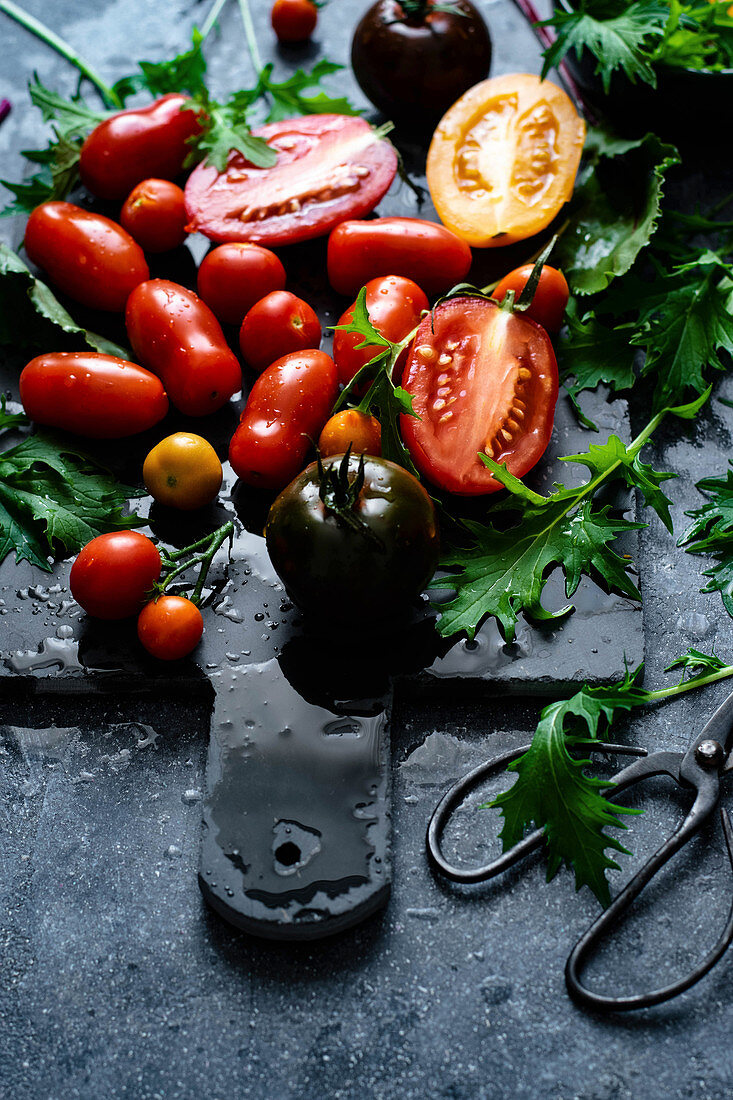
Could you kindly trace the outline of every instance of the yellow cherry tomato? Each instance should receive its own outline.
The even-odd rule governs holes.
[[[379,457],[381,453],[381,429],[378,419],[355,409],[344,409],[334,415],[328,420],[321,433],[318,443],[319,450],[323,458],[344,453],[351,444],[352,453],[359,455],[363,453]]]
[[[584,142],[585,127],[568,96],[557,85],[530,74],[509,74],[485,80],[468,91],[448,110],[435,131],[427,157],[427,182],[437,213],[444,224],[473,247],[491,247],[507,245],[531,237],[547,226],[571,196]]]
[[[185,432],[177,432],[165,438],[148,453],[143,466],[143,478],[146,488],[158,503],[182,510],[194,510],[209,504],[218,494],[222,481],[222,466],[214,449],[207,440],[196,434]]]

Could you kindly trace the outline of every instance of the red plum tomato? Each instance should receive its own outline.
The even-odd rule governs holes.
[[[285,269],[277,256],[269,250],[254,244],[242,243],[230,243],[214,248],[204,258],[199,268],[197,285],[198,293],[222,323],[239,325],[253,305],[270,292],[283,289],[286,281]]]
[[[319,347],[321,339],[321,327],[318,317],[310,305],[290,292],[277,289],[256,302],[248,312],[240,329],[239,342],[242,355],[249,366],[259,373],[272,362],[288,353]]]
[[[190,100],[184,95],[174,93],[162,97],[146,107],[125,110],[100,123],[85,140],[80,153],[80,172],[83,184],[95,195],[105,199],[124,199],[136,184],[148,178],[172,179],[180,174],[190,149],[188,139],[199,133],[200,127],[195,110],[185,109]]]
[[[418,219],[401,217],[385,217],[361,221],[344,221],[334,229],[329,238],[327,258],[329,282],[338,293],[351,296],[356,294],[361,286],[376,277],[390,274],[399,275],[415,280],[429,296],[441,294],[465,278],[473,259],[469,246],[449,230],[439,224]]]
[[[329,416],[338,392],[338,380],[335,364],[329,356],[317,349],[287,354],[273,363],[259,376],[252,388],[239,425],[230,443],[229,460],[235,472],[246,484],[272,490],[282,489],[302,469],[309,451]]]
[[[161,382],[156,375],[133,363],[105,354],[90,352],[61,352],[37,356],[26,365],[20,376],[20,396],[26,414],[35,422],[91,438],[110,439],[123,438],[149,429],[162,420],[168,410],[168,400]]]
[[[272,27],[279,41],[283,43],[301,42],[310,38],[317,24],[318,12],[315,4],[308,0],[275,0],[271,13],[271,21]]]
[[[147,652],[157,659],[171,661],[181,659],[191,653],[202,637],[204,626],[203,618],[199,609],[190,599],[176,595],[162,595],[157,599],[146,604],[139,615],[137,625],[138,638]]]
[[[461,495],[477,495],[495,492],[503,487],[478,456],[483,452],[520,478],[540,460],[550,440],[558,391],[558,371],[551,342],[543,327],[519,313],[503,309],[489,299],[465,297],[445,301],[423,320],[414,340],[401,385],[411,395],[416,416],[401,415],[401,432],[418,470],[437,487]]]
[[[560,330],[569,298],[569,288],[563,272],[544,264],[532,301],[525,314],[548,331],[554,333]],[[517,302],[533,271],[532,264],[514,270],[504,277],[494,290],[492,296],[501,303],[509,290],[513,290]]]
[[[57,287],[76,301],[91,308],[113,312],[122,312],[131,291],[150,276],[143,250],[122,227],[104,216],[66,202],[51,201],[41,204],[31,214],[26,226],[25,249],[30,260],[44,271]]]
[[[398,169],[395,148],[361,117],[330,114],[321,114],[273,122],[252,132],[265,140],[278,156],[275,166],[261,169],[246,161],[240,153],[232,152],[223,173],[207,163],[199,165],[190,176],[185,189],[190,232],[200,231],[214,241],[250,241],[270,246],[299,242],[324,235],[346,218],[361,218],[371,211],[387,191]]]
[[[422,312],[429,309],[428,298],[418,285],[411,280],[400,276],[390,275],[370,280],[366,285],[366,305],[371,323],[379,333],[396,344],[401,341],[420,323]],[[346,385],[362,367],[376,355],[379,349],[372,345],[357,350],[357,346],[364,341],[362,335],[337,329],[334,334],[333,353],[341,384]],[[352,320],[355,303],[339,318],[339,325],[348,323]]]
[[[136,186],[126,200],[122,208],[120,219],[122,225],[146,252],[155,253],[170,251],[180,246],[187,236],[185,227],[187,222],[183,190],[171,181],[160,179],[146,179]]]
[[[157,549],[149,538],[137,531],[125,530],[100,535],[89,542],[77,556],[70,573],[70,589],[75,600],[91,617],[107,620],[117,620],[127,618],[139,612],[161,572],[161,560]]]
[[[227,344],[220,325],[208,306],[191,291],[170,281],[160,279],[143,282],[129,297],[126,312],[127,333],[137,358],[149,369],[161,378],[171,402],[180,412],[190,416],[204,416],[221,408],[241,387],[241,369],[238,360]]]

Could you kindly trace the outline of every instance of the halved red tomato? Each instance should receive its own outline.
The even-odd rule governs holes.
[[[461,495],[487,494],[503,488],[478,456],[482,451],[520,478],[538,462],[549,443],[558,393],[558,370],[551,342],[542,326],[487,299],[468,297],[445,301],[422,321],[413,343],[401,384],[413,398],[413,407],[419,419],[405,415],[401,417],[401,432],[418,470],[436,486]]]
[[[398,165],[395,149],[362,118],[325,113],[275,122],[253,131],[277,151],[278,163],[270,169],[253,166],[237,152],[230,154],[226,170],[220,174],[213,166],[201,165],[191,174],[185,189],[189,231],[200,231],[214,241],[251,241],[268,245],[294,243],[323,235],[345,219],[362,217],[374,208],[392,183]]]

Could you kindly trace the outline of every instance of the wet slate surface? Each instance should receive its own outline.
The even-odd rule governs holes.
[[[5,677],[0,695],[2,844],[0,890],[0,1080],[8,1094],[19,1098],[64,1097],[380,1097],[722,1098],[730,1094],[733,1069],[729,1033],[733,972],[727,962],[681,1001],[630,1019],[601,1020],[579,1013],[565,997],[561,971],[568,949],[596,912],[592,898],[575,893],[566,873],[546,887],[540,859],[489,887],[455,892],[432,878],[424,860],[423,833],[431,808],[448,783],[486,754],[526,740],[542,700],[476,698],[450,681],[439,693],[400,683],[392,710],[393,890],[389,906],[354,929],[315,944],[273,944],[233,931],[203,903],[196,882],[212,693],[205,667],[179,678],[174,695],[137,696],[111,682],[99,698],[47,692],[62,662],[80,660],[64,631],[42,692],[30,695],[10,689],[28,678]],[[673,975],[711,944],[727,910],[731,886],[718,835],[703,836],[630,921],[615,953],[599,959],[593,976],[608,989]],[[662,684],[665,664],[688,645],[733,654],[733,629],[716,596],[699,594],[701,562],[680,553],[655,519],[640,538],[639,558],[644,596],[648,683]],[[120,1],[73,11],[58,2],[31,7],[113,77],[128,68],[128,55],[158,57],[182,47],[192,18],[202,19],[202,5],[158,6]],[[697,500],[693,481],[721,468],[730,449],[733,412],[715,401],[696,425],[673,426],[657,446],[657,458],[681,476],[670,487],[676,523]],[[699,697],[671,704],[630,723],[629,736],[650,747],[677,747],[726,694],[722,684]],[[33,39],[4,21],[4,94],[16,101],[30,70],[71,92],[75,79]],[[494,72],[538,68],[534,42],[508,3],[483,4],[495,42]],[[223,91],[250,78],[236,6],[229,6],[210,51],[213,89]],[[37,624],[69,595],[31,574],[14,583],[0,618],[4,650],[25,601]],[[494,822],[477,808],[484,790],[457,817],[448,853],[483,859],[493,843]],[[677,811],[660,783],[632,834],[633,859],[625,859],[618,881],[652,848]],[[17,109],[0,131],[4,176],[19,177],[17,150],[33,144],[40,132],[28,112]],[[731,188],[702,161],[678,186],[684,201],[719,197]],[[336,59],[346,60],[345,3],[332,2],[323,12],[320,41]],[[231,599],[216,620],[225,633],[236,628],[237,593],[219,592],[214,599]],[[36,652],[40,635],[24,626],[14,650]],[[587,640],[576,639],[573,664],[590,669]],[[266,5],[256,2],[259,42],[267,43]],[[273,640],[260,638],[246,659],[265,660]],[[282,51],[282,64],[308,59],[309,49]],[[242,644],[224,652],[232,668],[242,656]],[[5,237],[17,244],[21,228],[5,223]],[[733,386],[724,379],[719,396],[733,397]]]

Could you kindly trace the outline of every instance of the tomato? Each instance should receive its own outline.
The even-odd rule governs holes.
[[[511,74],[490,79],[471,89],[450,108],[437,127],[427,155],[427,181],[437,213],[446,226],[475,247],[502,246],[531,237],[547,226],[571,196],[584,142],[585,127],[567,94],[553,83],[528,74]]]
[[[378,332],[394,343],[402,341],[418,324],[424,311],[430,309],[427,297],[417,284],[406,278],[390,275],[371,280],[366,285],[366,305],[370,320]],[[357,350],[357,345],[364,342],[361,334],[345,332],[337,329],[334,335],[333,353],[341,384],[345,385],[353,378],[360,368],[374,358],[379,349],[372,345]],[[350,323],[355,303],[339,318],[339,325]]]
[[[549,443],[558,391],[558,372],[551,341],[543,328],[521,314],[501,309],[493,300],[478,298],[455,298],[442,303],[420,324],[401,383],[413,399],[413,407],[418,417],[401,416],[401,433],[419,471],[438,487],[462,495],[486,494],[503,488],[477,456],[481,451],[505,466],[519,478],[537,463]]]
[[[132,191],[123,205],[120,217],[121,224],[144,250],[153,253],[169,251],[180,246],[186,238],[186,216],[184,195],[181,188],[167,180],[153,178],[142,181]]]
[[[350,448],[356,456],[363,453],[375,456],[381,455],[381,425],[375,417],[362,412],[357,409],[343,409],[329,418],[321,433],[318,442],[318,448],[322,458],[344,453]]]
[[[355,296],[362,285],[379,276],[397,274],[416,281],[429,296],[441,294],[465,278],[473,260],[467,244],[443,226],[418,219],[398,217],[387,217],[361,221],[344,221],[330,234],[327,258],[329,282],[339,294]]]
[[[283,289],[286,282],[285,270],[279,258],[272,252],[255,244],[241,243],[230,243],[214,248],[204,258],[199,268],[197,283],[198,293],[221,322],[239,325],[252,306],[270,292]]]
[[[550,332],[557,332],[561,327],[569,298],[569,288],[563,272],[544,264],[532,301],[525,314]],[[514,270],[504,277],[494,290],[492,295],[498,302],[502,302],[508,291],[513,290],[517,302],[533,270],[533,265],[529,264]]]
[[[70,587],[72,596],[90,616],[106,620],[124,619],[137,613],[160,576],[161,560],[157,549],[149,538],[137,531],[123,530],[100,535],[90,541],[79,553],[70,571]]]
[[[219,324],[211,310],[192,292],[170,281],[159,279],[148,281],[138,286],[129,298],[126,311],[126,325],[129,338],[136,355],[142,363],[161,378],[172,403],[180,412],[190,416],[203,416],[220,409],[241,387],[241,370],[237,359],[227,344]]]
[[[52,282],[73,299],[92,308],[115,312],[124,310],[128,296],[135,287],[150,276],[142,249],[125,230],[108,218],[66,202],[51,201],[41,204],[31,214],[27,224],[24,244],[28,257],[49,276]]]
[[[34,358],[24,368],[20,377],[20,396],[26,414],[38,423],[92,438],[120,438],[148,430],[162,419],[168,411],[168,401],[160,379],[136,364],[108,355],[90,352],[51,353]]]
[[[124,199],[136,184],[148,178],[172,179],[179,175],[190,148],[187,140],[200,132],[196,111],[183,109],[190,100],[184,95],[176,93],[164,96],[146,107],[125,110],[102,122],[86,138],[80,153],[80,171],[82,182],[96,196],[106,199]]]
[[[277,164],[270,169],[252,166],[239,153],[231,152],[225,172],[220,173],[210,165],[199,165],[190,176],[185,191],[191,231],[199,231],[215,241],[251,241],[272,245],[293,243],[324,235],[346,218],[361,218],[372,210],[388,189],[398,168],[395,150],[361,117],[321,114],[274,122],[253,131],[277,152]]]
[[[491,41],[484,21],[470,0],[451,0],[450,10],[436,10],[432,0],[414,1],[409,11],[397,0],[379,0],[367,11],[356,28],[352,42],[351,61],[355,77],[368,99],[390,119],[409,122],[413,130],[416,124],[434,124],[464,91],[488,75],[491,59]]]
[[[222,482],[222,466],[214,449],[207,440],[196,434],[185,432],[177,432],[162,440],[148,454],[143,465],[143,481],[148,491],[158,503],[182,510],[194,510],[206,506],[217,496]]]
[[[271,13],[271,21],[272,27],[279,41],[283,43],[300,42],[310,38],[317,24],[318,13],[315,4],[308,0],[275,0]]]
[[[317,349],[288,354],[272,363],[257,379],[251,391],[240,422],[230,444],[229,459],[236,474],[247,484],[268,489],[281,489],[301,470],[309,450],[326,422],[338,392],[338,382],[335,364],[329,356]]]
[[[320,347],[321,329],[319,318],[309,304],[289,292],[278,290],[266,295],[249,310],[242,325],[239,336],[240,349],[244,358],[250,367],[259,372],[286,353]]]
[[[139,640],[148,653],[161,660],[178,660],[188,655],[196,646],[202,637],[204,626],[203,618],[199,609],[190,599],[175,595],[162,595],[144,606],[138,617],[137,630]]]
[[[317,465],[313,463],[280,494],[271,507],[265,530],[267,548],[273,565],[292,600],[309,616],[334,624],[348,624],[350,630],[359,629],[363,624],[404,614],[432,576],[438,562],[438,531],[434,507],[427,492],[409,472],[382,458],[366,457],[363,463],[363,486],[358,485],[360,461],[355,455],[325,464],[326,487],[322,486]],[[339,474],[346,475],[353,499],[340,503],[332,487]]]

